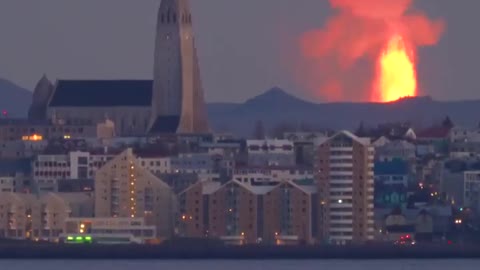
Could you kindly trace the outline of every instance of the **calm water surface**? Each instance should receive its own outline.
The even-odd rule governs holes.
[[[194,260],[184,261],[170,260],[172,261],[136,261],[114,260],[97,261],[61,260],[44,261],[40,260],[0,260],[0,270],[8,270],[103,270],[131,270],[129,269],[142,270],[158,269],[165,270],[209,270],[213,269],[240,270],[309,270],[311,269],[340,270],[362,269],[369,270],[461,270],[480,269],[480,260],[395,260],[359,261],[337,260],[291,260],[264,261],[206,260],[198,261]]]

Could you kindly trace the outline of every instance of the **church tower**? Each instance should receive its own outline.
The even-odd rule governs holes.
[[[162,0],[158,14],[157,28],[154,59],[154,78],[152,98],[152,116],[150,133],[205,133],[209,131],[208,126],[198,60],[194,39],[189,0]]]

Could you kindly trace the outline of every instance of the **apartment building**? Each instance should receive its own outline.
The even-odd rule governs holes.
[[[298,184],[293,181],[280,183],[264,196],[264,215],[265,230],[263,234],[263,241],[267,243],[279,245],[302,244],[313,244],[315,240],[316,229],[317,203],[316,196],[317,190],[316,186],[311,184],[305,185]]]
[[[56,190],[58,179],[91,179],[94,177],[94,173],[115,156],[112,154],[98,154],[87,152],[77,151],[73,151],[65,154],[43,154],[36,156],[33,162],[33,179],[38,191],[43,192],[51,192]]]
[[[400,159],[406,161],[414,161],[416,157],[416,148],[413,144],[403,140],[396,140],[394,141],[390,141],[381,146],[375,147],[375,159],[378,161],[391,161],[396,159]]]
[[[220,188],[221,186],[220,182],[209,181],[201,181],[193,184],[178,195],[179,203],[179,209],[177,219],[177,235],[182,237],[199,238],[208,237],[209,233],[209,196]]]
[[[72,123],[52,122],[46,121],[32,121],[25,119],[12,119],[8,118],[6,119],[0,119],[0,142],[23,140],[31,140],[28,138],[39,138],[34,140],[40,140],[41,138],[48,139],[62,138],[66,137],[71,138],[92,137],[96,137],[96,125],[87,122],[74,124]]]
[[[49,193],[39,196],[31,194],[11,193],[0,193],[0,238],[39,240],[58,241],[60,234],[65,230],[65,220],[70,217],[91,217],[93,214],[93,197],[88,194],[67,194]]]
[[[319,210],[319,228],[318,241],[337,244],[360,243],[374,239],[374,220],[373,216],[374,184],[373,171],[374,149],[367,138],[360,138],[347,131],[342,131],[326,139],[321,139],[316,142],[316,152],[315,171],[318,188]]]
[[[248,166],[294,166],[295,164],[295,156],[294,145],[292,141],[287,140],[269,139],[264,140],[247,140],[247,144]]]
[[[313,173],[312,169],[307,167],[291,166],[240,166],[235,169],[234,173],[232,178],[241,182],[254,185],[257,184],[273,184],[277,183],[293,181],[298,180],[313,179]]]
[[[195,183],[179,194],[179,213],[177,223],[177,232],[179,236],[198,238],[208,237],[221,239],[229,244],[249,244],[262,243],[282,245],[305,243],[313,243],[316,229],[316,215],[317,211],[316,186],[311,183],[302,186],[292,181],[275,185],[257,186],[245,184],[235,179],[223,185],[212,181]]]
[[[208,201],[209,208],[208,211],[208,222],[209,226],[208,231],[208,236],[221,239],[227,243],[239,245],[246,244],[253,244],[262,242],[265,229],[268,223],[264,222],[270,220],[268,212],[264,211],[263,195],[273,190],[274,186],[258,186],[246,185],[236,180],[232,180],[219,188],[209,196]]]
[[[133,218],[145,218],[145,225],[151,225],[156,227],[157,236],[160,238],[169,238],[173,233],[174,217],[174,213],[176,209],[175,201],[175,197],[170,187],[154,175],[148,170],[142,167],[140,162],[134,155],[130,147],[115,157],[95,173],[95,217],[101,218],[116,217],[124,218],[128,217]]]
[[[463,198],[464,206],[471,207],[478,211],[480,210],[480,171],[465,171],[464,174],[464,194]]]

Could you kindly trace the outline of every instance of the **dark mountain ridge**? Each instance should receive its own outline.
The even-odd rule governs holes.
[[[283,124],[298,125],[302,124],[319,129],[346,129],[353,130],[362,122],[372,126],[387,122],[402,122],[407,121],[417,126],[429,126],[440,121],[447,115],[458,125],[469,126],[477,125],[479,120],[475,115],[480,115],[480,100],[458,101],[435,101],[429,96],[409,98],[404,98],[394,102],[384,103],[360,103],[348,102],[326,103],[314,103],[297,98],[278,88],[274,88],[241,104],[222,103],[210,104],[208,108],[210,121],[214,129],[220,131],[229,131],[240,135],[247,136],[252,134],[254,123],[260,120],[264,123],[265,127],[270,129]]]
[[[455,124],[465,126],[476,126],[480,120],[480,100],[452,101],[437,101],[428,96],[402,99],[388,103],[360,103],[348,102],[326,103],[315,103],[298,98],[279,88],[275,87],[262,94],[250,99],[243,103],[212,103],[207,105],[208,114],[212,129],[218,132],[231,132],[238,135],[245,136],[252,135],[254,126],[257,121],[262,121],[266,129],[272,129],[280,125],[301,126],[308,126],[315,129],[347,129],[352,130],[358,127],[360,122],[372,126],[388,122],[402,122],[407,121],[417,126],[426,127],[439,122],[447,115],[452,119]],[[0,79],[0,111],[7,111],[10,117],[26,117],[33,93],[16,85],[9,81]]]
[[[32,92],[18,86],[8,80],[0,79],[0,110],[7,112],[9,116],[14,117],[26,117],[31,101],[32,96]]]

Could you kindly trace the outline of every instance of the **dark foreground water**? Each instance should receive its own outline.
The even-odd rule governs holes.
[[[180,261],[176,260],[156,261],[152,261],[144,260],[140,261],[110,260],[97,261],[91,260],[54,260],[50,261],[44,260],[0,260],[0,270],[8,270],[94,270],[128,270],[132,269],[137,270],[203,270],[214,270],[216,269],[229,270],[318,270],[322,269],[329,270],[397,270],[461,270],[480,269],[480,260],[377,260],[373,261],[367,260],[274,260],[257,261],[215,260],[203,260],[199,261],[195,260]]]

